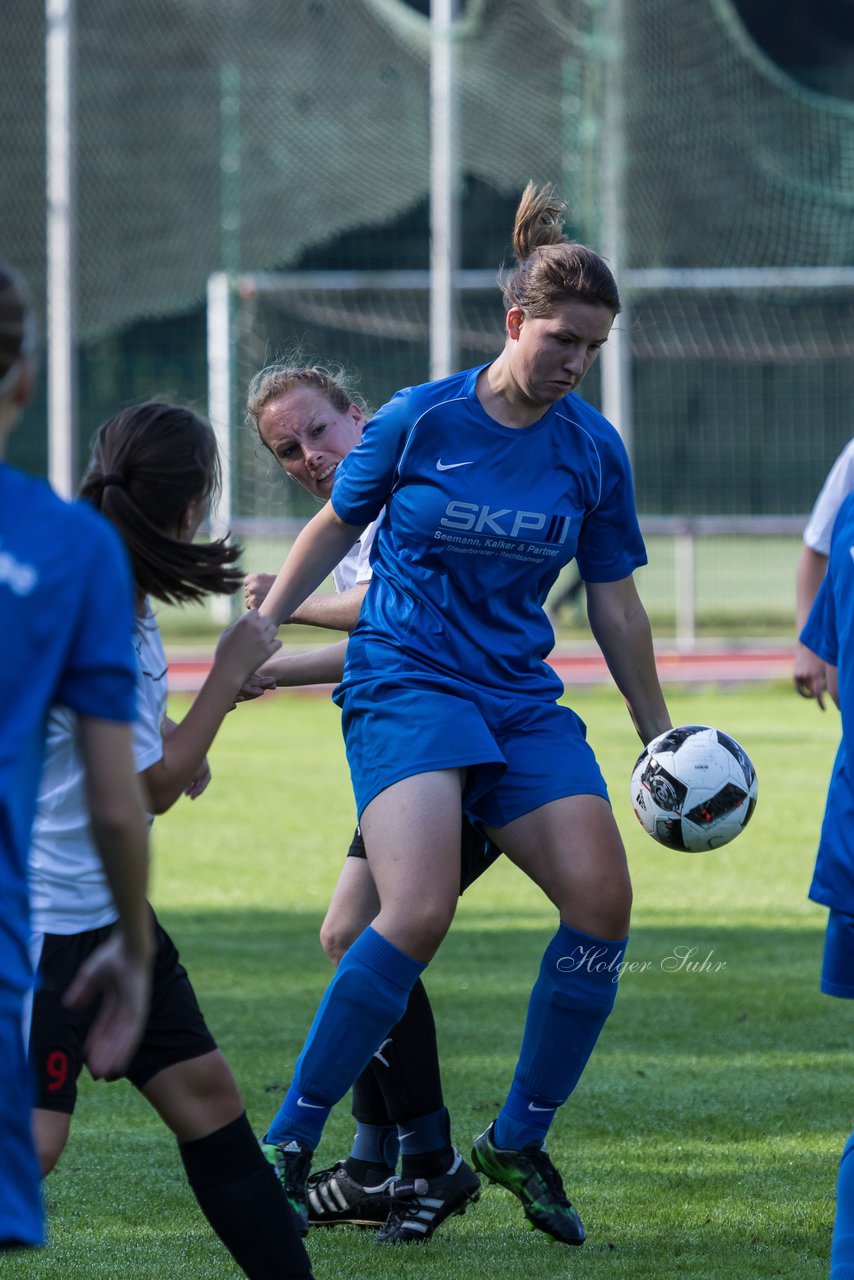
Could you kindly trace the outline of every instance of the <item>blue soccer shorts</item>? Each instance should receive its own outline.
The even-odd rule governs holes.
[[[606,784],[586,737],[586,727],[573,710],[547,699],[522,698],[484,693],[458,681],[434,681],[427,676],[405,679],[376,679],[350,684],[341,692],[342,724],[357,807],[359,815],[380,792],[402,779],[427,772],[464,767],[467,772],[462,805],[470,818],[480,824],[499,828],[555,799],[588,793],[608,799]]]

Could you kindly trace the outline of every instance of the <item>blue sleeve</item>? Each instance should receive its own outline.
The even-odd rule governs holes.
[[[337,516],[347,524],[364,527],[376,519],[384,507],[395,484],[399,467],[415,417],[412,402],[412,388],[400,390],[365,426],[360,442],[338,466],[331,496],[332,506]]]
[[[837,632],[835,603],[829,577],[825,576],[804,627],[799,637],[800,642],[826,662],[834,666],[838,665],[838,636]]]
[[[67,654],[55,701],[72,709],[80,715],[120,722],[133,722],[136,714],[136,665],[133,652],[134,602],[133,584],[124,548],[119,537],[106,520],[92,512],[91,518],[80,522],[77,571],[80,590],[76,599],[76,614],[70,632]]]
[[[637,517],[631,469],[625,446],[609,423],[610,436],[598,442],[598,500],[585,518],[580,532],[576,557],[581,578],[590,582],[611,582],[625,579],[637,568],[647,564],[647,556]]]

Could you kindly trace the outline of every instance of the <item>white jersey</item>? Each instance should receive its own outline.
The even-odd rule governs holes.
[[[90,828],[85,791],[85,773],[78,746],[76,715],[65,707],[57,707],[49,716],[45,763],[41,781],[29,859],[30,886],[33,934],[71,934],[98,928],[116,920],[117,914]],[[136,621],[134,643],[137,666],[137,719],[133,726],[133,752],[137,772],[142,772],[163,757],[161,727],[167,708],[167,669],[165,655],[156,619],[146,601],[145,614]]]
[[[370,563],[370,555],[376,530],[382,518],[382,514],[364,529],[359,539],[338,565],[333,569],[332,574],[336,592],[341,593],[350,589],[358,584],[370,581],[372,574]]]
[[[825,556],[829,556],[832,532],[840,506],[849,493],[854,492],[854,437],[837,459],[830,471],[815,503],[803,536],[804,543],[813,550]]]

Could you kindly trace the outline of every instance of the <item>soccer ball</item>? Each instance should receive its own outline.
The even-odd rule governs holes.
[[[630,795],[635,814],[646,832],[661,844],[674,849],[695,852],[719,848],[734,839],[749,822],[756,804],[758,784],[755,769],[743,748],[726,733],[706,726],[686,725],[666,732],[649,743],[638,759],[632,772]]]

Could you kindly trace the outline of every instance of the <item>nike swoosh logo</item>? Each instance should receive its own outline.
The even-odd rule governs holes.
[[[534,1112],[546,1112],[555,1111],[557,1107],[543,1107],[537,1106],[533,1103],[529,1103],[528,1110]]]
[[[323,1104],[313,1104],[304,1100],[301,1096],[296,1103],[300,1107],[314,1109],[324,1109]]]
[[[450,464],[444,464],[441,460],[437,460],[436,465],[436,469],[441,472],[447,471],[461,467],[472,465],[474,460],[466,461]]]

